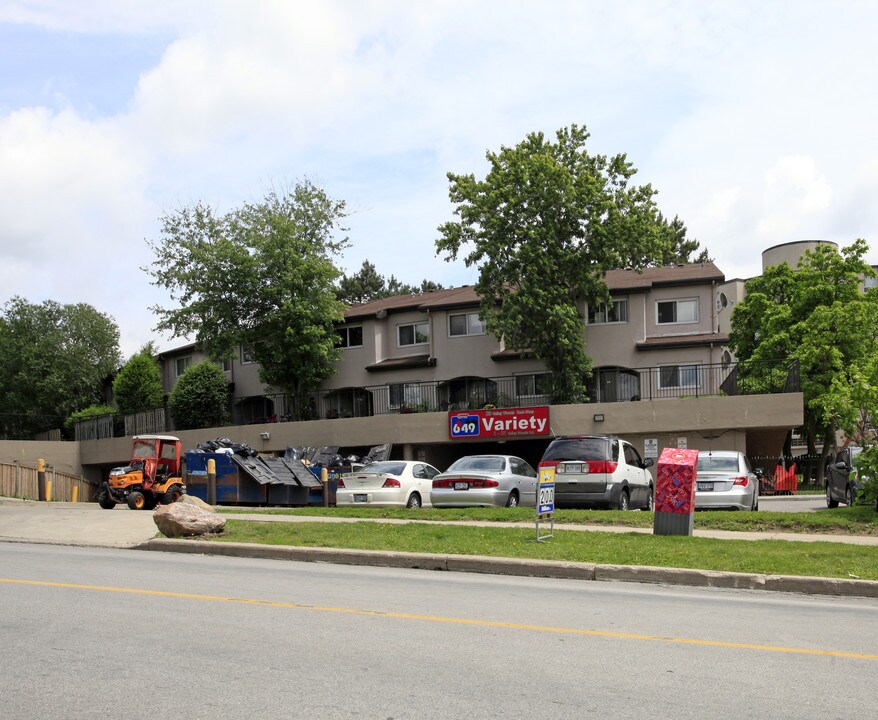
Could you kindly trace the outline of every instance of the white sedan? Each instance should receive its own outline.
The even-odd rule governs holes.
[[[352,506],[399,507],[417,508],[430,505],[430,496],[433,478],[440,473],[435,467],[424,462],[399,460],[391,460],[371,463],[354,473],[342,477],[339,481],[336,496],[336,506]]]

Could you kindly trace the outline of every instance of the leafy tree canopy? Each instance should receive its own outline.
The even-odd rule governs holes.
[[[159,318],[157,329],[170,331],[177,336],[194,336],[199,346],[215,361],[230,358],[238,345],[252,346],[263,383],[289,391],[298,405],[303,393],[313,389],[333,372],[333,364],[339,356],[334,326],[343,320],[344,305],[336,296],[335,285],[340,273],[333,261],[348,244],[346,237],[336,237],[347,214],[344,202],[334,200],[307,179],[283,194],[271,190],[261,202],[248,203],[221,217],[202,202],[162,217],[162,241],[150,244],[157,258],[147,270],[156,285],[169,289],[179,308],[152,308]]]
[[[35,305],[20,297],[13,297],[4,305],[0,319],[0,413],[34,417],[28,428],[33,432],[58,426],[67,416],[100,401],[102,383],[117,368],[120,361],[119,331],[113,319],[87,304],[62,304],[48,300]]]
[[[228,419],[229,393],[228,383],[221,369],[212,361],[204,361],[186,369],[179,378],[169,398],[169,406],[176,429],[181,430],[223,426]]]
[[[658,214],[658,221],[667,237],[660,261],[655,264],[663,266],[707,262],[711,260],[705,247],[693,259],[692,254],[696,252],[700,246],[698,240],[687,238],[687,228],[679,216],[675,216],[673,220],[667,221],[661,213]]]
[[[652,186],[630,184],[636,170],[624,154],[608,157],[587,152],[587,128],[574,125],[557,131],[554,143],[541,133],[531,133],[515,147],[502,147],[499,153],[487,152],[490,170],[484,179],[449,173],[450,195],[458,219],[441,225],[436,246],[450,261],[462,256],[467,266],[478,266],[479,278],[476,287],[482,301],[481,311],[491,333],[503,337],[509,349],[532,349],[561,382],[553,392],[557,398],[585,399],[585,379],[592,365],[584,349],[582,302],[599,303],[610,299],[604,276],[609,269],[625,268],[638,269],[661,263],[672,247],[672,231],[655,206]]]
[[[124,415],[160,407],[164,398],[164,390],[159,363],[156,358],[154,345],[150,342],[144,346],[125,363],[118,373],[113,383],[113,393],[120,412]]]
[[[414,295],[443,289],[442,285],[426,279],[421,282],[420,286],[414,286],[402,283],[392,274],[388,279],[379,274],[371,262],[365,259],[360,270],[350,276],[344,275],[339,282],[338,298],[347,304],[358,304],[396,295]]]
[[[878,325],[878,295],[874,291],[862,292],[862,279],[875,274],[863,258],[869,249],[864,240],[858,240],[838,253],[832,245],[821,245],[806,253],[795,270],[784,264],[767,268],[763,275],[746,282],[746,296],[733,311],[730,344],[741,363],[739,370],[742,385],[758,392],[780,391],[787,376],[777,366],[791,360],[798,360],[805,407],[805,433],[810,454],[817,453],[817,442],[823,442],[822,455],[828,452],[839,427],[839,415],[827,411],[833,386],[845,382],[850,370],[874,353],[876,329]]]

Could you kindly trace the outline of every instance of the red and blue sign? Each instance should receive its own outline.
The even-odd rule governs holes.
[[[539,407],[519,408],[489,409],[466,411],[449,411],[449,435],[451,439],[493,438],[497,437],[549,435],[549,406],[537,406]]]

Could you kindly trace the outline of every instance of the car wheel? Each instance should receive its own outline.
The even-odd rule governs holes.
[[[506,503],[506,507],[517,507],[519,503],[519,500],[517,492],[513,490],[510,493]]]
[[[648,490],[647,503],[645,510],[650,512],[654,511],[654,488],[650,485]]]
[[[113,509],[116,504],[106,493],[101,493],[98,498],[99,506],[103,509]]]
[[[417,509],[422,507],[421,496],[417,493],[413,493],[408,499],[406,507],[413,509]]]
[[[138,491],[134,491],[129,494],[127,500],[128,507],[133,510],[145,509],[146,503],[146,499],[142,493]]]
[[[827,482],[826,489],[826,504],[828,508],[838,508],[839,502],[831,497],[831,492],[829,484]]]
[[[845,502],[848,507],[852,507],[854,503],[854,492],[852,487],[848,486],[845,492]]]
[[[617,509],[621,510],[626,511],[630,509],[630,500],[628,490],[624,489],[621,494],[617,505]]]
[[[758,511],[759,507],[759,493],[754,491],[754,495],[752,505],[750,510],[754,512]]]

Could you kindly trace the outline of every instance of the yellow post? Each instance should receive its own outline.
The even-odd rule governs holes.
[[[52,480],[46,480],[46,501],[51,503],[52,495]]]
[[[37,461],[38,495],[38,500],[43,501],[47,501],[46,469],[46,465],[45,460],[41,458]]]
[[[323,503],[324,507],[329,507],[329,492],[328,469],[325,467],[321,469],[321,481],[323,485]]]
[[[212,506],[216,505],[216,460],[210,457],[207,464],[207,479],[208,483],[207,494],[207,503]]]
[[[73,503],[77,503],[78,501],[78,485],[74,484],[72,490],[72,497],[71,502]]]

